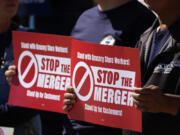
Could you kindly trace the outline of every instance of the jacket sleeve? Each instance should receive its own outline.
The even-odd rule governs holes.
[[[9,90],[10,88],[7,82],[3,71],[0,69],[0,112],[5,111],[7,111],[8,107],[7,109],[7,104],[6,104],[8,100]]]

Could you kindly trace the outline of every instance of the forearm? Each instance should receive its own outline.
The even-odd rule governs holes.
[[[177,114],[180,107],[180,96],[178,95],[168,94],[164,94],[164,106],[162,110],[162,112],[167,113],[172,115],[176,115]]]

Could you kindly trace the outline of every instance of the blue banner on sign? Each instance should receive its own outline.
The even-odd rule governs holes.
[[[32,15],[40,15],[45,16],[50,15],[50,5],[49,0],[19,0],[19,7],[17,13],[17,15],[21,16]]]

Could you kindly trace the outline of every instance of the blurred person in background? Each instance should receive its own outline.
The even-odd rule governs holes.
[[[123,135],[179,135],[180,133],[179,126],[180,128],[180,12],[179,8],[180,2],[179,0],[145,0],[149,8],[155,11],[159,18],[154,23],[141,37],[137,45],[140,50],[141,58],[141,68],[142,88],[135,88],[135,92],[133,95],[134,101],[136,108],[142,112],[142,133],[138,133],[129,131],[124,131]]]
[[[12,38],[12,33],[10,33],[14,30],[21,31],[29,31],[29,29],[23,27],[17,24],[12,21],[12,17],[16,14],[16,11],[18,7],[18,0],[0,0],[0,126],[15,127],[14,131],[14,135],[41,135],[41,131],[40,118],[36,115],[37,113],[36,112],[29,109],[25,109],[17,107],[15,107],[7,105],[9,90],[9,86],[6,80],[4,73],[7,69],[9,65],[13,64],[13,59]]]
[[[34,22],[36,30],[38,29],[38,32],[43,33],[55,34],[64,35],[69,35],[72,28],[77,18],[80,14],[82,12],[86,9],[92,7],[93,3],[91,0],[83,1],[85,0],[76,0],[78,1],[70,0],[60,0],[62,1],[56,0],[52,0],[54,1],[49,1],[51,9],[51,11],[50,16],[40,16],[42,15],[35,16],[35,22]],[[42,134],[45,135],[51,135],[49,134],[57,135],[61,135],[64,127],[65,128],[66,128],[67,134],[72,134],[74,133],[69,124],[71,124],[68,119],[66,115],[53,112],[45,111],[39,111],[41,121]],[[16,16],[15,20],[21,22],[19,23],[28,22],[23,20],[27,18]],[[29,24],[24,24],[27,25]]]
[[[109,43],[111,45],[134,47],[141,34],[152,24],[155,18],[154,14],[143,5],[139,2],[136,0],[94,0],[97,4],[97,6],[86,11],[80,16],[71,34],[71,36],[72,36],[79,40],[91,42],[95,43],[108,44],[108,42],[105,41],[112,37],[112,42]]]
[[[151,26],[156,16],[142,4],[135,0],[95,0],[97,6],[86,11],[80,16],[73,30],[71,35],[77,39],[82,41],[86,41],[94,43],[98,43],[108,45],[113,45],[131,47],[135,47],[136,44],[141,35],[147,28]],[[121,129],[107,127],[74,120],[70,120],[74,129],[78,135],[121,135]],[[65,96],[64,105],[64,111],[67,112],[72,108],[72,106],[75,102],[75,96],[74,91],[72,87],[69,87]]]
[[[48,15],[39,15],[35,16],[35,28],[38,29],[39,32],[51,34],[65,35],[69,36],[72,30],[72,29],[81,13],[86,10],[92,7],[94,3],[93,2],[92,0],[49,0],[50,6],[50,14]]]

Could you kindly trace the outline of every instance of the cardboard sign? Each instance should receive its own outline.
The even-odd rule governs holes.
[[[73,40],[72,45],[71,62],[71,77],[72,85],[78,98],[76,103],[74,104],[73,108],[70,112],[70,118],[102,125],[107,126],[125,129],[137,131],[141,132],[141,113],[135,108],[131,94],[133,93],[133,87],[140,87],[140,64],[139,53],[138,49],[124,47],[108,46],[103,45],[95,44]]]
[[[11,87],[8,104],[12,105],[32,108],[64,113],[62,109],[63,104],[64,94],[66,87],[70,85],[70,66],[71,62],[70,57],[70,49],[72,38],[70,37],[52,35],[44,34],[31,33],[27,32],[13,32],[13,38],[14,58],[14,62],[17,67],[18,73],[18,79],[14,77],[13,83]]]
[[[111,46],[89,43],[75,40],[70,37],[61,36],[26,32],[13,32],[14,61],[18,71],[18,75],[13,79],[13,83],[11,87],[8,104],[12,105],[50,111],[64,113],[63,109],[62,111],[65,90],[67,86],[72,85],[77,96],[77,100],[69,114],[70,118],[102,125],[112,127],[126,129],[140,132],[142,131],[141,112],[136,109],[134,105],[132,95],[134,87],[140,87],[140,61],[138,49],[123,47]]]

